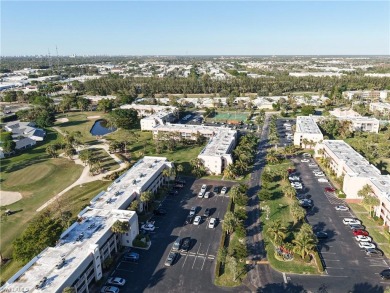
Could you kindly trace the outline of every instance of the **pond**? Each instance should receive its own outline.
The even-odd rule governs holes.
[[[94,124],[90,131],[91,134],[95,136],[99,135],[104,135],[115,131],[117,129],[113,127],[107,127],[106,128],[107,124],[106,120],[97,120]]]

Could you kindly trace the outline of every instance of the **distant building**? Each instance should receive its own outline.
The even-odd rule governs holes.
[[[28,122],[14,121],[12,122],[8,122],[4,127],[5,130],[12,133],[12,139],[15,141],[16,145],[15,149],[18,150],[24,149],[32,146],[36,144],[36,141],[43,141],[46,135],[46,131],[40,128],[35,127],[35,122]]]
[[[137,111],[139,117],[146,117],[156,113],[160,111],[171,112],[172,112],[176,115],[178,108],[173,106],[167,106],[143,104],[136,104],[132,103],[134,104],[128,104],[120,106],[121,109],[133,109]]]
[[[369,108],[371,112],[377,111],[381,113],[386,115],[390,114],[390,103],[387,103],[378,102],[374,103],[370,103]]]
[[[358,153],[350,146],[342,140],[325,140],[321,143],[316,145],[315,150],[316,156],[321,156],[329,159],[329,165],[337,177],[344,177],[342,187],[347,199],[358,200],[363,200],[357,193],[367,184],[372,187],[375,195],[381,201],[375,212],[377,216],[383,218],[385,226],[390,226],[390,175],[381,175],[381,172],[374,166],[369,163],[363,156]],[[320,154],[320,150],[322,150],[322,154]]]
[[[19,292],[23,287],[23,292],[40,292],[45,293],[62,292],[65,287],[74,287],[77,293],[92,292],[91,285],[103,278],[102,268],[104,261],[116,254],[121,245],[131,247],[133,241],[139,232],[138,218],[136,212],[125,210],[133,200],[138,198],[143,191],[150,191],[155,192],[166,181],[162,174],[163,170],[174,166],[164,157],[145,157],[140,160],[130,169],[113,182],[106,190],[101,192],[90,201],[90,205],[78,214],[78,220],[61,234],[56,246],[47,248],[34,258],[12,277],[0,288],[0,292]],[[111,228],[117,220],[129,223],[129,230],[121,235],[112,233]]]
[[[309,76],[320,77],[329,76],[340,77],[346,74],[341,73],[331,72],[290,72],[289,74],[290,76],[299,77],[304,77]]]
[[[355,97],[361,99],[365,100],[366,99],[372,99],[385,100],[387,97],[388,91],[384,90],[380,91],[376,90],[367,90],[363,91],[346,91],[342,93],[343,97],[344,97],[350,100],[351,99]]]
[[[298,116],[296,120],[296,127],[294,135],[294,145],[298,146],[302,146],[304,140],[313,141],[311,142],[317,143],[323,140],[323,135],[321,131],[312,116]]]

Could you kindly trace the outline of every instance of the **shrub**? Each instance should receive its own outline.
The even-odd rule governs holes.
[[[270,200],[272,198],[272,194],[268,191],[264,189],[262,189],[258,194],[259,199],[262,201]]]
[[[144,242],[135,238],[132,243],[133,246],[135,247],[146,248],[147,246],[148,245]]]
[[[103,266],[103,269],[108,269],[112,266],[114,261],[113,262],[113,258],[109,257],[106,259],[105,259],[102,266]]]
[[[345,194],[340,192],[338,195],[338,198],[346,198],[346,195]]]

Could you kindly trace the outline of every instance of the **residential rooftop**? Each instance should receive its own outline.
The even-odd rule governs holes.
[[[374,185],[384,194],[390,195],[390,175],[381,175],[381,172],[376,167],[372,165],[361,155],[357,152],[348,144],[341,140],[324,140],[323,143],[326,147],[330,149],[337,158],[344,161],[347,168],[346,172],[351,176],[369,178]]]
[[[145,184],[151,179],[155,172],[167,164],[172,164],[164,157],[151,157],[145,156],[145,157],[132,166],[132,168],[118,178],[106,190],[101,192],[91,200],[91,207],[102,209],[121,209],[131,195],[135,193],[135,192],[140,193]]]
[[[50,293],[55,292],[59,292],[64,283],[86,259],[90,257],[90,253],[102,237],[111,227],[116,220],[121,219],[130,219],[136,212],[124,210],[106,210],[86,208],[82,215],[82,220],[75,223],[62,234],[59,241],[55,247],[48,247],[32,260],[22,269],[3,286],[1,292],[46,292]],[[47,279],[42,288],[38,289],[35,288],[45,276]],[[56,267],[64,260],[63,265],[59,268]]]
[[[225,129],[224,130],[220,130],[217,134],[210,139],[208,143],[199,155],[212,156],[221,156],[227,154],[230,148],[231,144],[235,141],[235,139],[237,132],[238,131]]]
[[[322,134],[318,126],[312,116],[298,116],[296,120],[296,132],[299,133],[321,134]]]
[[[225,129],[223,127],[209,126],[199,125],[179,124],[173,124],[167,123],[164,125],[158,125],[152,130],[163,131],[175,131],[191,133],[195,133],[199,132],[203,134],[207,133],[208,134],[215,134],[219,132],[223,129]]]

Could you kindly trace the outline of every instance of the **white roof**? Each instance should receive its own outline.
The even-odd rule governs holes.
[[[312,116],[298,116],[296,120],[296,132],[299,133],[318,134],[322,134],[318,126]]]
[[[221,156],[227,154],[229,149],[231,145],[235,140],[236,135],[238,131],[232,130],[221,130],[221,131],[217,133],[214,137],[212,137],[208,143],[199,155],[212,156]]]
[[[92,250],[101,238],[111,227],[117,219],[128,219],[135,215],[135,212],[124,210],[111,210],[89,209],[83,215],[83,221],[72,225],[68,230],[64,232],[58,243],[55,247],[50,247],[44,250],[27,265],[24,267],[24,271],[14,283],[6,284],[2,287],[3,292],[58,292],[67,280],[74,272],[90,255],[89,251]],[[45,276],[47,280],[43,288],[39,289],[34,288]],[[65,265],[61,268],[57,270],[56,265],[61,262],[62,258],[65,258]],[[19,289],[24,287],[25,291]]]
[[[380,171],[376,167],[372,165],[361,155],[357,152],[348,144],[341,140],[324,140],[323,143],[339,160],[343,160],[347,169],[348,176],[368,178],[383,194],[390,194],[390,175],[381,175]]]

